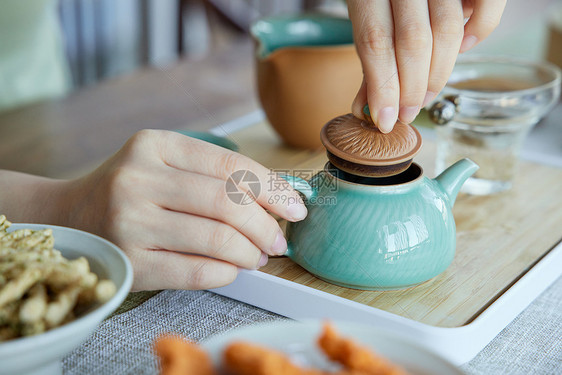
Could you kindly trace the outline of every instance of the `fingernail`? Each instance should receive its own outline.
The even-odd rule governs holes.
[[[432,101],[436,96],[435,92],[427,91],[423,102],[422,107],[424,107]]]
[[[408,124],[412,122],[415,118],[419,112],[419,107],[417,106],[410,106],[406,107],[402,107],[400,110],[399,115],[400,121],[406,124]]]
[[[475,45],[478,41],[477,37],[476,37],[472,35],[465,35],[461,44],[460,49],[460,53],[466,52],[470,49],[475,46]]]
[[[284,254],[287,248],[287,242],[285,239],[281,230],[278,231],[280,232],[278,232],[271,250],[272,255],[280,255]]]
[[[386,107],[378,111],[377,124],[380,131],[384,133],[389,133],[393,128],[395,124],[397,119],[397,115],[395,107]]]
[[[258,263],[257,268],[259,268],[265,266],[268,262],[268,255],[264,253],[262,253],[261,257]]]
[[[304,204],[300,202],[290,202],[289,205],[287,209],[287,213],[291,221],[299,221],[304,219],[307,215],[307,210]]]

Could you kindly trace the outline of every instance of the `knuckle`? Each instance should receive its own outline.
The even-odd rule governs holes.
[[[211,264],[209,260],[205,259],[201,259],[200,261],[189,274],[188,277],[187,284],[190,289],[207,289],[212,283],[212,273],[209,269]]]
[[[137,141],[145,141],[146,139],[150,139],[156,136],[156,134],[160,132],[158,130],[150,129],[145,129],[138,131],[133,135],[132,139],[134,139]]]
[[[392,34],[385,28],[379,25],[374,25],[369,27],[364,31],[360,35],[357,42],[359,48],[375,55],[386,55],[392,53],[394,49],[394,39]]]
[[[235,248],[233,248],[233,253],[231,256],[231,262],[241,267],[249,269],[256,269],[262,254],[260,250],[258,249],[248,241],[240,241],[235,244]]]
[[[162,131],[149,129],[144,129],[137,132],[132,136],[128,140],[122,148],[121,151],[125,157],[134,157],[138,155],[143,155],[152,150],[154,146],[158,144],[157,140],[161,139],[160,135],[162,134]]]
[[[492,17],[481,16],[478,20],[478,29],[482,31],[484,35],[488,35],[489,34],[499,25],[500,19],[496,17]]]
[[[279,224],[271,215],[267,214],[267,218],[266,218],[264,227],[267,232],[268,236],[271,240],[270,239],[270,244],[273,244],[273,241],[275,241],[278,232],[280,231]]]
[[[377,86],[374,85],[368,88],[369,94],[369,98],[374,98],[373,103],[382,103],[391,100],[398,102],[400,85],[397,79],[388,79],[388,80]]]
[[[433,26],[433,32],[435,39],[445,43],[454,43],[458,42],[462,39],[464,32],[464,26],[462,20],[458,21],[448,17],[444,17],[446,18],[441,18],[442,21]]]
[[[410,51],[418,51],[429,50],[432,45],[432,36],[429,27],[419,22],[410,22],[407,23],[397,30],[397,36],[399,48]]]
[[[146,145],[146,144],[151,142],[152,140],[156,138],[159,132],[158,130],[146,129],[144,129],[137,132],[130,138],[130,142],[132,146],[136,146],[138,147]]]
[[[209,233],[208,244],[210,252],[209,255],[215,257],[220,250],[225,246],[228,241],[233,239],[237,232],[232,228],[230,226],[217,223],[214,227]]]
[[[400,99],[400,106],[412,106],[421,105],[427,90],[427,85],[418,84],[419,87],[414,87],[414,85],[409,85],[408,88],[407,94],[403,94]]]
[[[261,257],[261,251],[249,240],[242,235],[237,233],[233,238],[232,248],[233,252],[231,256],[233,259],[233,263],[245,268],[253,269],[257,268],[257,266]]]
[[[226,185],[222,188],[217,188],[214,195],[213,204],[213,208],[214,212],[218,213],[222,213],[222,217],[231,217],[234,213],[232,212],[236,207],[230,199],[226,191]]]
[[[221,264],[209,259],[201,259],[188,276],[186,282],[188,289],[210,289],[226,285],[234,281],[237,275],[237,268],[232,265]]]
[[[445,86],[448,80],[448,74],[446,74],[450,71],[444,69],[443,71],[436,73],[432,73],[428,82],[428,85],[427,90],[429,91],[436,92],[440,92]]]
[[[229,175],[238,170],[243,169],[241,166],[241,159],[239,154],[232,152],[227,152],[219,156],[217,163],[218,170],[227,172],[224,174]]]
[[[262,249],[264,249],[272,245],[275,238],[279,229],[279,225],[276,219],[264,210],[258,207],[259,212],[254,216],[255,222],[260,224],[256,226],[255,239],[251,239],[257,244],[263,244]]]
[[[225,255],[221,258],[239,266],[249,269],[256,269],[261,257],[261,251],[241,234],[233,229],[231,235],[227,235],[225,241],[230,243],[227,249],[223,249],[229,253]]]

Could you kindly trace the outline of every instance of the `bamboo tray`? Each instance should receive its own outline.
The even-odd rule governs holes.
[[[234,284],[213,291],[297,319],[313,317],[362,321],[396,330],[413,337],[425,346],[429,346],[459,364],[469,360],[480,350],[542,291],[562,274],[562,169],[522,161],[512,190],[498,195],[481,197],[460,194],[453,209],[457,228],[457,247],[454,261],[446,271],[428,282],[408,290],[379,292],[354,290],[333,285],[318,279],[285,257],[271,258],[268,264],[259,271],[243,272]],[[240,152],[271,168],[301,175],[312,175],[322,168],[327,159],[323,150],[317,152],[296,150],[283,146],[266,122],[262,120],[229,135],[240,147]],[[424,138],[424,146],[415,161],[423,167],[426,175],[433,177],[433,163],[436,146]],[[218,128],[217,135],[226,130]]]

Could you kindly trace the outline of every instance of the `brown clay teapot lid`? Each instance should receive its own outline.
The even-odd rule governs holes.
[[[330,162],[335,166],[343,171],[357,175],[369,177],[384,177],[397,174],[407,169],[410,165],[414,156],[419,152],[422,144],[421,135],[413,126],[397,122],[391,132],[386,135],[376,128],[366,107],[364,111],[365,119],[360,119],[351,114],[340,116],[330,121],[321,130],[321,141],[326,148]]]

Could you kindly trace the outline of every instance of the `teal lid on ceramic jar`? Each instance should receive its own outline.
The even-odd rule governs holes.
[[[259,20],[253,24],[250,30],[252,35],[258,41],[258,47],[257,51],[260,58],[264,58],[277,49],[291,47],[329,46],[353,44],[353,34],[351,22],[349,19],[327,15],[317,14],[301,14],[299,15],[279,16],[266,18]]]

